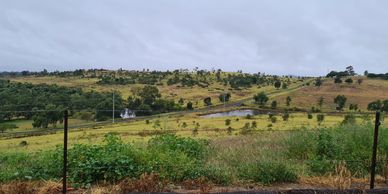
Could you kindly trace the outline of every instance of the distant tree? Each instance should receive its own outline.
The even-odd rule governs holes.
[[[364,72],[364,76],[368,76],[369,73],[366,69]]]
[[[281,87],[281,82],[278,80],[276,80],[274,84],[274,87],[278,89]]]
[[[317,103],[320,108],[322,108],[324,102],[324,98],[322,95],[320,98],[319,96]]]
[[[251,126],[253,128],[257,128],[257,122],[256,121],[252,121]]]
[[[290,96],[287,96],[286,101],[286,106],[288,106],[289,107],[291,103],[292,100]]]
[[[208,106],[212,105],[211,98],[212,97],[206,97],[203,101],[206,106]]]
[[[347,83],[350,84],[354,83],[353,82],[352,78],[348,78],[344,81]]]
[[[288,84],[284,82],[283,81],[282,88],[283,89],[287,89],[288,88]]]
[[[357,82],[360,86],[361,85],[363,81],[363,79],[358,79]]]
[[[189,110],[193,110],[193,103],[191,101],[187,103],[187,109]]]
[[[344,121],[343,119],[342,124],[354,124],[356,123],[356,119],[355,115],[351,113],[352,114],[346,114],[344,117]]]
[[[312,119],[313,117],[313,116],[309,111],[307,117],[308,115],[308,119]]]
[[[142,98],[144,104],[152,105],[156,100],[156,99],[161,97],[161,93],[160,95],[158,88],[156,86],[146,85],[139,93],[138,95]]]
[[[231,120],[230,119],[226,119],[225,121],[225,125],[228,126],[231,124]]]
[[[322,125],[321,124],[324,120],[325,119],[325,115],[321,114],[319,114],[318,113],[317,118],[318,125]]]
[[[230,100],[231,96],[231,94],[229,93],[222,93],[224,94],[220,94],[219,97],[220,102],[228,102]]]
[[[283,120],[284,121],[288,121],[290,115],[289,115],[288,111],[285,111],[282,116]]]
[[[349,110],[352,110],[357,111],[358,109],[358,104],[350,104],[349,106]]]
[[[181,97],[178,101],[179,104],[182,105],[184,104],[184,99],[182,98]]]
[[[152,113],[152,109],[150,105],[146,104],[142,104],[137,108],[140,110],[137,110],[136,115],[143,116],[151,115]]]
[[[275,99],[273,102],[272,100],[271,107],[272,109],[276,109],[277,107],[277,102]]]
[[[254,99],[255,103],[260,104],[258,105],[264,106],[267,102],[269,99],[267,95],[263,92],[260,93],[254,96]]]
[[[346,67],[346,72],[347,72],[349,76],[353,76],[356,75],[354,70],[353,66],[349,65],[351,66]]]
[[[383,104],[381,100],[376,100],[378,101],[374,101],[370,103],[369,102],[367,109],[371,111],[381,111],[383,107]]]
[[[227,129],[227,134],[230,135],[231,135],[234,129],[233,128],[229,126]]]
[[[338,104],[337,105],[337,110],[343,110],[344,106],[345,108],[345,104],[347,100],[347,98],[343,95],[338,95],[338,96],[334,98],[334,103]]]
[[[315,81],[314,85],[317,87],[320,87],[321,86],[323,82],[321,78],[317,78]]]
[[[339,84],[343,83],[342,82],[342,79],[338,76],[336,76],[334,80],[334,83]]]
[[[276,123],[277,121],[277,117],[276,116],[272,116],[270,119],[270,120],[272,123]]]
[[[0,129],[1,133],[4,133],[5,131],[17,128],[18,127],[14,124],[0,123]]]

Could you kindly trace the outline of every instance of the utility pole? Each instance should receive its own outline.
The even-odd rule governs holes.
[[[112,123],[115,123],[115,93],[113,90],[112,97],[113,104],[112,109]]]

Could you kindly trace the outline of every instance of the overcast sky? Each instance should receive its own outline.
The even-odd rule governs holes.
[[[80,68],[137,69],[147,68],[161,70],[183,68],[192,69],[196,67],[209,69],[213,68],[231,71],[242,70],[246,72],[264,72],[274,74],[321,75],[333,69],[342,70],[349,64],[353,65],[358,73],[368,70],[372,72],[388,72],[388,1],[381,0],[252,0],[93,0],[0,0],[0,71],[41,70],[45,68],[49,70],[68,70]]]

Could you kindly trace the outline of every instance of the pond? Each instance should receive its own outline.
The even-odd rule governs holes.
[[[268,111],[258,110],[246,109],[244,110],[235,110],[223,112],[214,113],[203,115],[202,114],[201,118],[211,118],[224,117],[241,116],[247,116],[248,114],[251,115],[267,114],[269,113]]]

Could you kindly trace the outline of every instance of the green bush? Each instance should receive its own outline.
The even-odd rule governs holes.
[[[289,167],[287,166],[283,163],[269,161],[267,162],[260,162],[248,164],[244,164],[240,167],[239,172],[239,177],[244,180],[252,181],[264,184],[280,183],[291,182],[295,182],[298,178],[297,174]]]

